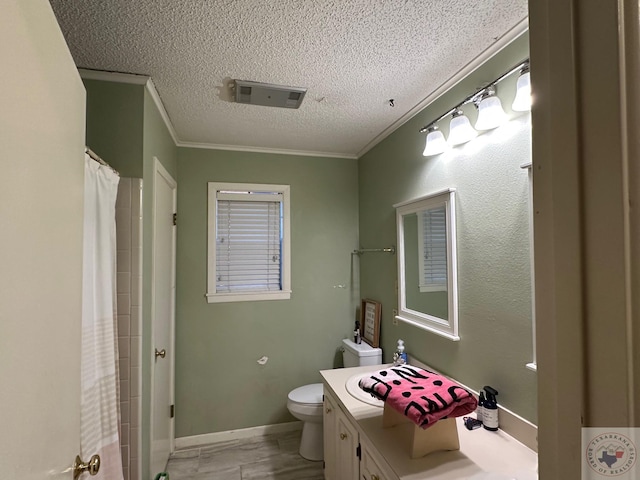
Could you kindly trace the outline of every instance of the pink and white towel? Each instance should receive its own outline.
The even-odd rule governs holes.
[[[441,419],[462,416],[473,412],[477,406],[477,399],[466,389],[445,377],[411,365],[402,365],[387,368],[373,373],[369,376],[362,378],[359,383],[361,389],[384,402],[390,407],[408,417],[412,422],[425,429],[431,426]]]

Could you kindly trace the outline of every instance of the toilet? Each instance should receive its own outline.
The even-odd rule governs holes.
[[[303,427],[299,453],[303,458],[314,461],[323,461],[323,383],[317,383],[299,387],[291,391],[288,395],[287,408],[292,415],[303,422]],[[343,362],[345,367],[350,367],[372,365],[382,364],[382,349],[374,348],[365,343],[357,344],[346,338],[342,342]]]

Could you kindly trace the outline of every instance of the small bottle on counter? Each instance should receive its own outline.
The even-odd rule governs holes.
[[[393,357],[394,363],[393,361],[394,366],[407,364],[408,361],[406,351],[405,353],[404,341],[400,339],[397,342],[397,349]]]
[[[485,386],[484,390],[486,394],[486,398],[483,410],[483,427],[488,430],[493,431],[497,431],[499,427],[498,412],[498,407],[496,397],[498,395],[498,391],[489,386]]]
[[[360,322],[356,320],[355,322],[354,339],[354,343],[359,344],[361,344],[361,341]]]
[[[479,394],[478,405],[477,409],[476,410],[477,419],[481,422],[483,422],[484,414],[484,406],[486,401],[484,393],[484,390],[481,390]]]

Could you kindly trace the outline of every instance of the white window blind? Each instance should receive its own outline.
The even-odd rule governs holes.
[[[420,265],[420,291],[443,291],[447,289],[447,247],[446,214],[445,206],[442,206],[423,211],[422,215],[418,215],[419,224],[418,231],[421,258]]]
[[[217,192],[216,225],[216,293],[259,292],[282,291],[282,262],[283,216],[282,193],[257,193]]]

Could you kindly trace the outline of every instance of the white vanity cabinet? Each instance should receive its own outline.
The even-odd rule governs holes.
[[[329,394],[325,390],[324,397],[323,428],[324,432],[324,454],[325,480],[359,480],[359,436],[358,431],[338,406],[338,402]]]
[[[325,480],[459,480],[468,478],[483,472],[494,472],[513,477],[515,471],[535,472],[537,464],[537,454],[501,430],[493,432],[482,429],[467,431],[459,417],[456,422],[460,443],[460,451],[438,452],[414,459],[410,454],[410,439],[415,427],[409,423],[401,424],[387,428],[383,426],[382,417],[383,409],[360,400],[347,391],[346,385],[349,380],[364,373],[381,369],[380,365],[320,371],[324,381],[324,408],[323,412]]]

